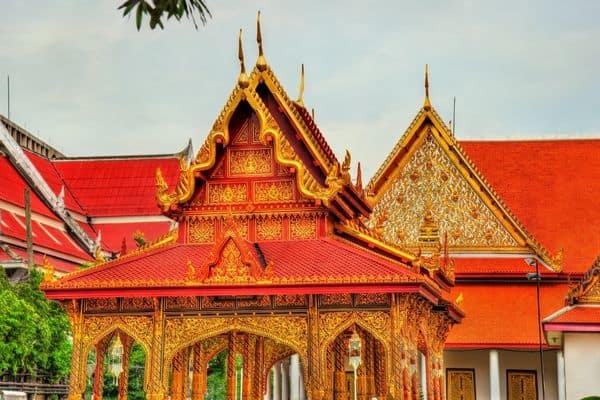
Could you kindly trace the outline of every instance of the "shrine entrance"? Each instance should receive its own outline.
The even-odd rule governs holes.
[[[223,397],[237,400],[290,399],[293,391],[297,400],[305,398],[304,387],[297,384],[304,382],[299,356],[293,349],[286,345],[264,336],[238,331],[232,331],[197,341],[178,350],[172,358],[170,369],[169,393],[171,400],[198,400]],[[210,378],[215,379],[210,393],[208,383]]]

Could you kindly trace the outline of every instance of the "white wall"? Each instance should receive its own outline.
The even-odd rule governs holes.
[[[444,368],[464,368],[475,369],[475,373],[476,395],[478,400],[484,400],[489,398],[489,350],[448,350],[444,352]]]
[[[447,350],[444,354],[445,368],[471,368],[475,370],[476,396],[478,400],[489,400],[490,391],[489,374],[489,350]],[[536,370],[538,378],[538,388],[539,394],[538,398],[541,399],[541,374],[539,370],[539,354],[536,350],[519,351],[499,350],[500,376],[500,388],[501,398],[505,399],[507,395],[506,378],[506,373],[507,369],[517,369]],[[557,400],[557,382],[556,351],[544,351],[544,368],[546,384],[546,400]],[[567,399],[577,399],[567,395]],[[597,378],[597,382],[600,382],[600,378]]]
[[[580,399],[585,396],[600,395],[600,334],[596,333],[564,333],[564,347],[567,399]]]

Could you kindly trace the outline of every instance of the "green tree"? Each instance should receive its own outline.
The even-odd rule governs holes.
[[[57,303],[46,300],[43,293],[39,288],[43,276],[41,272],[35,268],[31,270],[27,281],[11,286],[8,282],[3,268],[0,268],[0,329],[0,373],[17,373],[44,374],[48,382],[56,382],[65,377],[70,371],[71,344],[69,338],[69,325],[66,315]]]
[[[204,0],[126,0],[118,8],[123,10],[123,16],[127,16],[135,13],[136,23],[137,30],[140,30],[143,18],[145,15],[149,17],[149,25],[151,29],[155,29],[158,25],[162,29],[164,29],[163,18],[169,19],[174,18],[179,21],[184,17],[191,19],[196,29],[198,29],[196,18],[200,20],[203,25],[207,23],[207,17],[211,16],[210,12]]]

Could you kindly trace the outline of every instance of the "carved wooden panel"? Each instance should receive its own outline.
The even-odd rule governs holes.
[[[117,298],[94,298],[86,300],[85,310],[91,312],[116,311],[118,311],[119,307]]]
[[[152,310],[154,305],[152,297],[135,297],[133,298],[124,298],[122,302],[122,309],[125,311],[145,311]]]
[[[273,174],[273,165],[272,148],[262,148],[260,149],[229,149],[229,176],[268,176]]]
[[[191,243],[210,243],[214,242],[215,236],[215,220],[211,218],[193,218],[189,223],[189,236],[188,241]]]
[[[295,240],[312,239],[317,236],[317,215],[296,215],[290,217],[290,239]]]
[[[296,294],[294,295],[279,295],[275,297],[275,306],[280,307],[306,307],[308,304],[306,295],[300,294]]]
[[[419,228],[422,224],[426,202],[430,201],[434,220],[438,224],[440,235],[448,234],[448,242],[449,246],[472,247],[511,247],[519,245],[459,171],[430,134],[407,162],[403,170],[374,208],[368,226],[382,233],[386,240],[404,247],[414,247],[418,245]]]
[[[208,203],[215,204],[245,203],[248,199],[247,183],[233,183],[229,184],[219,183],[208,183]]]
[[[197,297],[193,296],[184,296],[180,297],[167,297],[166,299],[165,306],[167,310],[196,310],[199,306],[199,302]]]
[[[291,180],[281,180],[279,181],[260,181],[254,183],[254,198],[257,203],[289,202],[295,201],[295,183]]]
[[[537,400],[537,374],[535,370],[507,370],[507,390],[508,400]]]
[[[475,369],[452,369],[448,368],[446,371],[447,399],[450,400],[476,400]]]
[[[279,216],[272,217],[268,217],[257,219],[256,224],[256,236],[257,240],[279,240],[283,238],[283,219]]]

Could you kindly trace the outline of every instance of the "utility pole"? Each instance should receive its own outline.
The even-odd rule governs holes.
[[[31,209],[30,196],[30,192],[29,188],[24,188],[25,204],[25,208],[26,230],[27,254],[27,260],[28,268],[31,269],[33,265],[33,251],[32,232]]]

